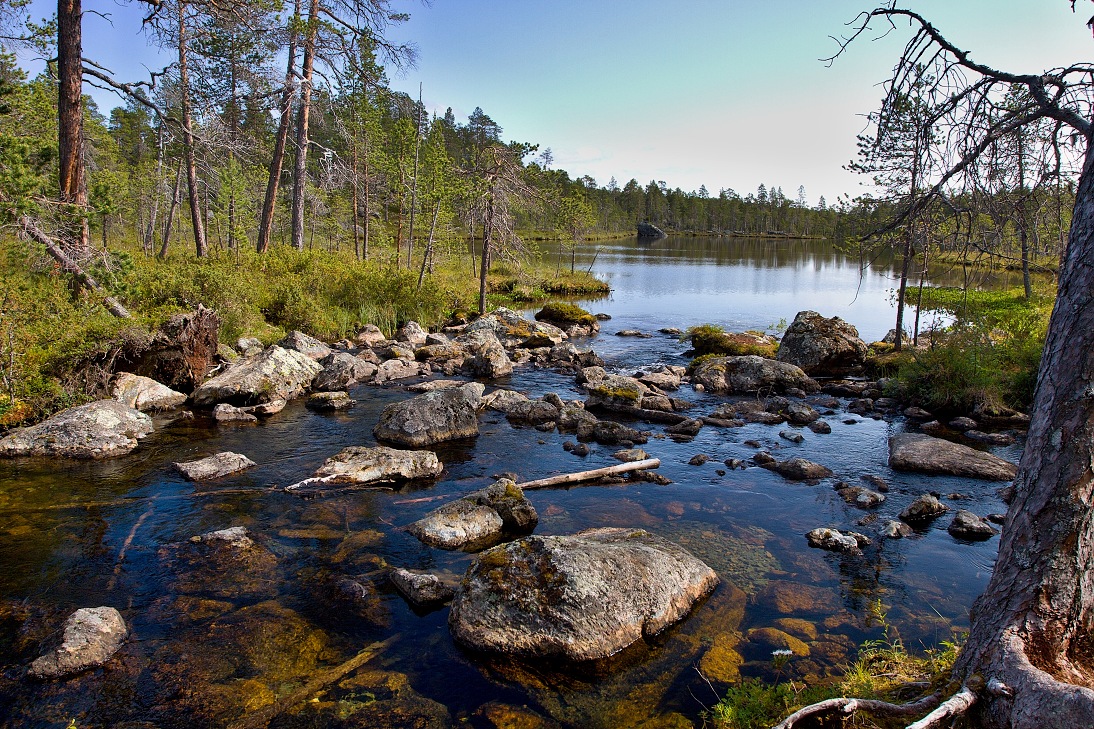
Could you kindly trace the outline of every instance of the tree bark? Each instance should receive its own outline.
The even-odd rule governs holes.
[[[480,270],[479,275],[479,314],[486,314],[487,275],[489,267],[494,207],[493,195],[488,195],[486,200]]]
[[[176,176],[174,184],[172,197],[165,223],[161,247],[158,253],[158,257],[162,259],[167,256],[171,233],[172,225],[174,221],[174,217],[180,201],[181,180],[183,164],[183,160],[180,159],[176,172]]]
[[[181,114],[184,148],[184,154],[196,255],[201,258],[207,255],[207,244],[198,188],[190,95],[186,30],[186,11],[187,3],[183,0],[178,3],[178,46]]]
[[[301,76],[301,97],[298,109],[296,135],[296,153],[294,170],[292,206],[291,245],[301,252],[304,248],[304,198],[306,179],[307,154],[309,142],[309,124],[315,48],[318,32],[319,0],[310,0],[307,33],[305,40]]]
[[[973,606],[971,634],[954,671],[959,676],[981,675],[987,683],[987,699],[979,703],[978,720],[987,726],[1020,729],[1091,726],[1094,714],[1094,462],[1094,265],[1094,147],[1088,139],[1055,306],[1052,314],[1035,393],[1030,428],[1015,482],[1015,494],[1004,525],[996,564],[989,586]]]
[[[74,207],[78,216],[78,233],[74,234],[76,248],[82,256],[90,247],[88,222],[86,217],[88,201],[83,153],[84,145],[82,95],[82,0],[58,0],[57,28],[58,48],[57,64],[59,85],[58,90],[58,107],[59,201]]]
[[[295,0],[295,8],[289,38],[287,69],[281,99],[279,124],[275,140],[275,145],[269,169],[269,176],[260,219],[256,245],[257,253],[264,253],[268,250],[272,231],[274,214],[291,118],[296,47],[298,34],[296,29],[300,18],[301,0]]]

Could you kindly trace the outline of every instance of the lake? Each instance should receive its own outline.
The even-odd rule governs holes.
[[[946,533],[947,516],[901,540],[877,540],[858,558],[809,549],[803,534],[822,525],[871,533],[925,491],[954,496],[949,505],[985,514],[1004,511],[998,483],[897,473],[887,467],[887,437],[911,426],[901,417],[875,419],[847,412],[845,397],[826,419],[833,428],[828,436],[786,426],[704,427],[690,443],[673,441],[655,424],[645,450],[659,459],[670,486],[641,483],[549,489],[528,493],[541,518],[536,534],[568,534],[594,526],[640,527],[681,544],[717,571],[723,583],[680,624],[603,662],[578,666],[510,661],[473,654],[454,644],[447,627],[448,608],[423,612],[410,608],[383,577],[390,566],[427,570],[458,580],[474,556],[426,547],[401,528],[447,500],[494,482],[494,475],[511,471],[524,480],[613,464],[614,447],[598,446],[584,459],[562,449],[574,435],[515,426],[491,410],[480,416],[480,437],[435,448],[446,470],[437,484],[391,491],[354,491],[305,500],[276,489],[307,477],[327,458],[348,445],[375,445],[372,430],[384,405],[411,396],[399,385],[352,388],[358,406],[337,416],[315,414],[298,401],[256,426],[217,425],[207,418],[158,417],[158,429],[127,457],[99,463],[27,460],[0,461],[0,727],[37,727],[222,727],[264,707],[376,641],[390,640],[377,658],[269,724],[273,727],[563,726],[567,727],[700,726],[702,713],[740,676],[818,680],[837,675],[863,640],[880,637],[879,610],[911,649],[933,646],[967,627],[969,606],[988,581],[998,542],[961,543]],[[687,364],[686,345],[658,329],[716,322],[729,330],[772,329],[804,308],[851,321],[869,342],[892,328],[892,261],[865,268],[820,242],[671,238],[654,242],[623,240],[592,245],[577,261],[610,282],[612,295],[584,305],[611,316],[598,336],[576,344],[597,350],[612,371],[627,374],[654,364]],[[131,627],[132,638],[109,665],[64,682],[36,683],[24,679],[24,668],[73,609],[100,605],[118,607]],[[222,575],[179,558],[192,536],[242,525],[272,557],[253,569]],[[816,484],[791,482],[763,468],[728,469],[723,460],[751,458],[760,447],[782,458],[798,456],[824,464],[837,474]],[[226,450],[247,454],[258,467],[203,486],[185,481],[170,465]],[[493,383],[537,396],[554,391],[566,400],[584,397],[570,374],[519,366],[510,378]],[[864,475],[883,479],[890,487],[886,503],[869,512],[847,505],[831,487],[836,480],[862,485]],[[329,595],[333,579],[350,576],[375,588],[368,610],[348,610]],[[776,670],[769,628],[797,637],[806,649]],[[675,394],[694,403],[692,414],[708,414],[727,399],[683,387]],[[805,436],[799,445],[778,436],[788,428]],[[614,336],[624,328],[651,334],[647,339]],[[1020,445],[992,451],[1016,462]],[[704,465],[689,465],[696,454],[711,457]]]

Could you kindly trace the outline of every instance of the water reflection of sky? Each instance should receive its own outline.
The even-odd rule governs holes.
[[[591,303],[592,308],[607,308],[622,328],[687,327],[702,323],[716,323],[733,330],[770,328],[784,319],[789,323],[800,310],[813,309],[826,316],[839,316],[855,325],[866,341],[881,339],[894,324],[895,310],[891,300],[897,282],[891,265],[873,265],[861,270],[858,260],[838,253],[827,241],[768,241],[722,238],[670,238],[663,241],[642,244],[635,239],[613,241],[585,254],[578,264],[606,280],[614,289],[609,301]]]

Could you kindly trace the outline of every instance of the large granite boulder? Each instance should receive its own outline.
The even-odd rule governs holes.
[[[538,522],[538,514],[517,485],[509,479],[501,479],[490,486],[443,505],[407,527],[407,531],[426,544],[446,549],[477,549],[493,544],[505,534],[523,534],[532,531]]]
[[[467,572],[450,610],[449,625],[456,640],[470,648],[528,658],[564,658],[579,661],[608,657],[645,636],[655,635],[685,616],[696,601],[711,592],[718,582],[716,572],[681,547],[639,529],[603,528],[584,531],[572,536],[529,537],[494,548],[482,554]]]
[[[153,423],[149,416],[114,400],[101,400],[64,410],[33,426],[17,429],[0,439],[0,456],[56,456],[72,458],[99,459],[124,455],[136,448],[139,440],[153,431]]]
[[[783,393],[793,388],[810,393],[819,391],[819,385],[800,368],[794,365],[753,355],[739,356],[715,357],[704,360],[696,367],[692,378],[694,383],[700,384],[709,392],[721,394],[746,394],[760,392]]]
[[[210,406],[223,402],[239,405],[258,404],[280,399],[288,401],[304,394],[322,369],[317,361],[295,350],[290,350],[276,345],[268,348],[255,357],[239,360],[224,371],[199,386],[191,395],[191,401],[198,406]]]
[[[111,395],[113,399],[131,408],[144,412],[149,411],[166,410],[180,405],[186,401],[187,396],[147,377],[125,372],[121,372],[116,375],[112,384]]]
[[[464,335],[470,335],[477,331],[486,330],[492,331],[506,348],[525,347],[531,348],[557,345],[567,338],[566,333],[552,324],[526,319],[516,312],[504,307],[500,307],[492,312],[478,318],[464,329]]]
[[[301,483],[320,481],[325,484],[344,484],[363,485],[379,483],[388,483],[436,477],[442,473],[444,467],[433,451],[416,451],[396,449],[383,446],[372,447],[360,446],[349,446],[330,458],[315,472],[314,477]]]
[[[826,318],[813,311],[801,311],[796,317],[783,336],[776,355],[777,360],[798,366],[809,375],[840,375],[864,363],[867,353],[867,345],[860,339],[856,328],[838,317]]]
[[[480,383],[468,383],[462,386],[429,392],[385,407],[373,432],[378,439],[413,447],[426,446],[443,441],[478,436],[477,412],[485,386]]]
[[[330,346],[317,339],[299,331],[294,330],[277,343],[279,347],[299,352],[314,360],[321,360],[328,356],[333,351]]]
[[[667,234],[661,229],[646,221],[637,222],[637,237],[642,238],[659,239],[667,237]]]
[[[419,347],[426,344],[429,332],[416,321],[409,321],[398,329],[394,337],[396,341],[408,343],[413,347]]]
[[[994,455],[942,439],[915,433],[903,433],[889,438],[890,453],[889,464],[893,469],[939,475],[949,475],[988,480],[1012,480],[1018,470],[1016,465]]]
[[[29,668],[29,674],[35,678],[44,679],[58,678],[75,674],[106,663],[117,651],[128,637],[129,631],[120,613],[113,607],[80,608],[70,615],[64,624],[62,641],[60,646],[36,659]]]

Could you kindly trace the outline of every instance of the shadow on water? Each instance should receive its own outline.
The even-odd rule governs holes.
[[[164,727],[222,727],[269,704],[372,643],[397,636],[375,660],[334,682],[318,697],[277,718],[270,726],[538,726],[629,727],[656,718],[662,726],[689,726],[740,675],[772,678],[772,651],[786,635],[804,647],[784,671],[796,678],[834,676],[861,640],[880,635],[870,618],[870,604],[880,600],[908,646],[932,645],[967,625],[967,610],[989,578],[997,541],[961,545],[945,532],[946,517],[904,540],[877,542],[858,559],[808,549],[802,534],[819,525],[871,532],[926,490],[955,495],[978,514],[1004,510],[993,483],[896,473],[887,467],[887,438],[907,424],[853,416],[842,405],[829,415],[830,436],[799,429],[805,441],[795,445],[779,437],[781,427],[703,428],[691,442],[674,442],[656,425],[644,449],[661,460],[668,487],[643,482],[530,491],[540,518],[537,534],[564,534],[599,526],[641,527],[683,545],[715,569],[723,582],[686,620],[606,661],[579,666],[502,660],[467,652],[454,643],[447,628],[448,609],[410,609],[383,577],[390,566],[429,570],[457,582],[474,556],[426,547],[401,528],[432,509],[512,471],[525,480],[613,464],[611,447],[595,445],[584,459],[561,448],[572,435],[514,427],[496,412],[480,416],[480,437],[436,448],[446,470],[437,481],[399,490],[336,491],[305,500],[277,489],[307,477],[327,458],[348,445],[374,445],[372,429],[383,406],[411,395],[399,386],[355,388],[356,408],[339,415],[316,415],[298,402],[256,426],[219,426],[206,419],[161,419],[158,430],[128,457],[101,463],[28,460],[0,461],[0,726],[7,727]],[[614,296],[593,306],[612,315],[599,337],[579,344],[596,348],[615,371],[630,372],[653,363],[685,364],[684,345],[673,335],[634,339],[612,336],[623,327],[650,331],[711,321],[733,328],[761,328],[806,307],[849,319],[869,338],[884,334],[890,271],[871,272],[855,299],[859,267],[815,243],[669,239],[649,246],[623,241],[602,246],[593,269],[612,280]],[[134,635],[108,667],[53,684],[26,681],[25,669],[75,607],[113,605],[124,613]],[[781,459],[799,456],[830,466],[836,478],[797,484],[761,468],[730,469],[722,461],[751,458],[758,444]],[[201,486],[183,480],[170,464],[228,450],[246,454],[259,464],[249,471]],[[256,546],[243,562],[226,561],[190,541],[192,536],[231,526],[247,526]],[[871,513],[848,506],[831,488],[836,479],[858,484],[864,476],[878,476],[891,485],[887,501]],[[552,371],[520,368],[506,384],[534,396],[556,391],[565,399],[581,397],[571,378]],[[707,414],[727,399],[684,388],[677,394],[696,403],[692,414]],[[1016,461],[1019,445],[995,451]],[[348,603],[346,581],[363,587]],[[704,466],[688,464],[697,453],[712,457]]]

